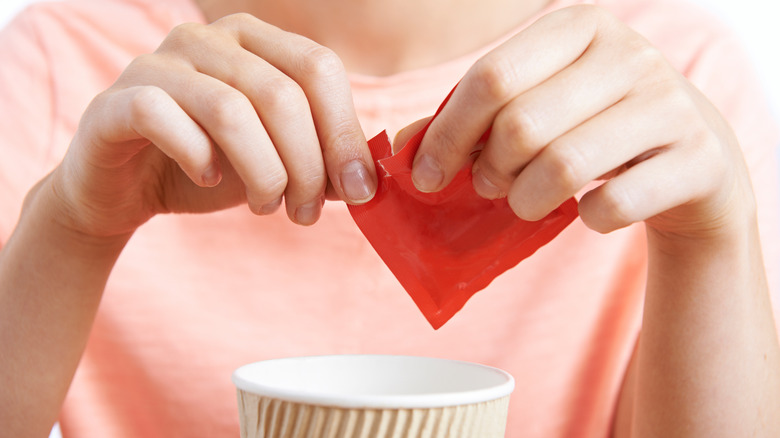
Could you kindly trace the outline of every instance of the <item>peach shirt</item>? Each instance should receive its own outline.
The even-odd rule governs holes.
[[[309,229],[290,224],[283,211],[270,217],[254,217],[245,206],[209,215],[160,215],[138,230],[121,257],[111,277],[83,359],[60,416],[64,437],[238,437],[236,399],[229,375],[238,365],[266,358],[337,353],[381,353],[426,355],[480,362],[506,369],[516,377],[507,437],[607,437],[624,371],[640,328],[646,263],[644,232],[641,224],[605,236],[590,231],[578,220],[550,244],[481,291],[443,328],[434,332],[358,230],[342,202],[328,202],[320,222]],[[0,243],[9,237],[27,189],[61,160],[88,100],[110,84],[134,56],[154,50],[173,26],[183,22],[205,20],[190,0],[79,0],[39,4],[28,9],[0,34]],[[775,299],[778,292],[779,185],[775,149],[778,137],[761,91],[735,37],[699,10],[675,0],[597,0],[602,5],[643,34],[716,103],[735,128],[747,155],[759,201],[762,238]],[[368,138],[386,127],[392,132],[432,112],[466,70],[487,48],[441,65],[387,77],[352,76],[355,103]],[[555,0],[544,12],[583,1]]]

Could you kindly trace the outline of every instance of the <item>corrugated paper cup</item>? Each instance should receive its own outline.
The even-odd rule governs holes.
[[[233,373],[233,382],[237,386],[242,438],[504,438],[510,393],[514,388],[514,378],[502,370],[474,363],[423,357],[376,355],[334,355],[269,360],[243,366]]]

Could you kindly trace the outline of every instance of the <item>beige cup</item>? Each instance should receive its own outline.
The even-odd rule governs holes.
[[[237,388],[242,438],[504,438],[510,392],[514,389],[514,378],[502,370],[474,363],[423,357],[375,355],[334,355],[269,360],[243,366],[234,372],[233,381]]]

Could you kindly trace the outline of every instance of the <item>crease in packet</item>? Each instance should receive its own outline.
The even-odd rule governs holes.
[[[552,240],[578,216],[577,201],[572,197],[540,221],[530,222],[518,218],[510,208],[506,199],[488,200],[480,197],[473,189],[471,169],[475,155],[458,173],[451,183],[438,193],[420,193],[411,182],[411,169],[415,154],[430,123],[413,136],[397,154],[393,155],[389,138],[384,131],[368,142],[375,164],[379,183],[375,197],[364,205],[349,205],[350,213],[363,234],[406,291],[434,329],[438,329],[457,313],[474,294],[487,287],[492,280],[521,261]],[[449,95],[437,110],[437,116],[448,100]],[[489,130],[482,139],[489,137]]]

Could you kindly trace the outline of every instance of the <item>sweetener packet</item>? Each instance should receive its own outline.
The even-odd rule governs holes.
[[[457,313],[474,294],[488,286],[494,278],[513,267],[550,241],[578,216],[577,201],[572,197],[540,221],[530,222],[517,218],[505,198],[493,200],[481,198],[473,189],[471,168],[473,159],[462,169],[448,186],[436,193],[420,193],[413,184],[411,174],[413,158],[430,123],[419,132],[394,156],[387,132],[382,132],[368,142],[375,164],[379,182],[375,197],[366,204],[349,206],[350,212],[359,228],[435,330],[438,329]]]

